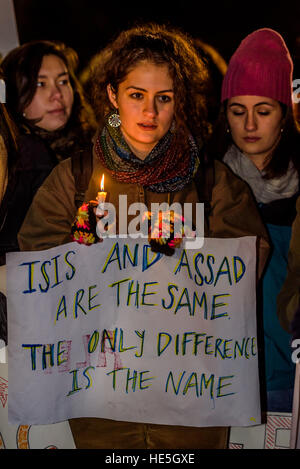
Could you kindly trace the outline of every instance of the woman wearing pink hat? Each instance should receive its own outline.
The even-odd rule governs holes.
[[[262,281],[259,305],[263,313],[264,346],[265,362],[264,366],[267,395],[267,410],[272,411],[290,412],[292,408],[292,401],[294,378],[294,365],[291,359],[290,336],[280,325],[276,312],[276,299],[286,275],[287,257],[291,233],[291,226],[296,214],[295,205],[299,190],[299,175],[300,165],[299,152],[300,136],[296,128],[292,110],[292,77],[293,65],[289,52],[283,39],[276,31],[265,28],[256,31],[246,37],[231,58],[222,86],[222,111],[217,132],[222,131],[223,139],[216,138],[211,141],[219,147],[213,149],[215,155],[223,155],[223,160],[235,174],[248,183],[258,204],[263,219],[268,229],[272,245],[272,252]]]

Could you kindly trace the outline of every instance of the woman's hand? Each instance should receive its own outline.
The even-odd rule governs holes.
[[[89,245],[94,244],[98,242],[104,241],[99,233],[103,233],[106,229],[105,225],[100,227],[101,221],[105,216],[107,212],[104,211],[103,214],[97,214],[97,210],[98,204],[96,201],[91,201],[88,203],[84,203],[78,210],[73,224],[71,228],[71,236],[72,240],[77,242],[81,244]]]

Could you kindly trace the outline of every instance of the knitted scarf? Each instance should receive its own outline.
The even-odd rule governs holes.
[[[232,171],[242,179],[247,182],[252,190],[257,202],[266,204],[273,201],[294,196],[299,189],[299,180],[297,172],[291,161],[288,167],[287,172],[282,176],[276,178],[268,179],[263,178],[263,172],[259,171],[251,160],[242,153],[235,145],[231,145],[222,160],[230,167]]]
[[[133,154],[126,142],[119,128],[114,128],[106,124],[101,132],[98,136],[95,143],[95,151],[101,162],[108,170],[111,176],[121,182],[133,184],[140,184],[150,191],[162,193],[178,191],[187,185],[192,179],[197,170],[199,163],[199,149],[193,137],[190,134],[184,143],[177,134],[170,131],[163,137],[147,156],[145,160],[141,160]]]

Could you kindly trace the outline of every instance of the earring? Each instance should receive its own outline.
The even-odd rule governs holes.
[[[26,118],[26,114],[27,113],[23,112],[23,117]]]
[[[228,127],[226,131],[229,135],[230,132],[230,129]]]
[[[170,133],[173,134],[176,132],[176,124],[175,120],[173,120],[170,128]]]
[[[110,115],[108,119],[108,123],[111,127],[116,128],[120,126],[121,124],[121,122],[120,117],[118,113],[114,113]]]

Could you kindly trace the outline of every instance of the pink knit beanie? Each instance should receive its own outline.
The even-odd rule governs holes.
[[[227,99],[237,96],[250,95],[269,97],[289,106],[292,106],[292,83],[293,63],[290,54],[284,41],[281,35],[272,29],[264,28],[256,31],[247,36],[241,43],[231,58],[228,67],[227,72],[224,78],[222,88],[222,102]]]

